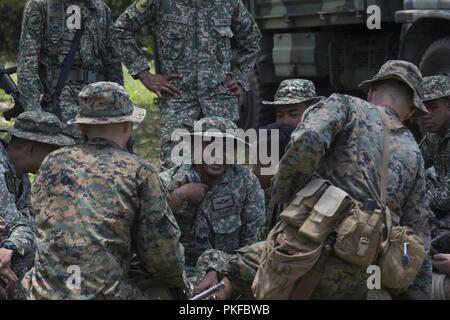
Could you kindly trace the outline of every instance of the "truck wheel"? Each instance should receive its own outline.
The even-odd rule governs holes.
[[[420,64],[420,68],[422,72],[423,76],[428,76],[442,74],[446,74],[450,75],[450,38],[443,38],[432,43],[426,51],[423,56]]]
[[[276,91],[277,87],[275,84],[265,84],[261,82],[258,70],[255,68],[252,72],[250,78],[250,86],[251,90],[249,92],[245,92],[241,97],[240,102],[240,116],[239,127],[245,129],[252,128],[256,128],[260,126],[274,122],[275,118],[275,113],[272,108],[262,105],[262,100],[272,100]]]

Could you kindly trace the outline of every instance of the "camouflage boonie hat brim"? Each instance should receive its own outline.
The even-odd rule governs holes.
[[[226,131],[234,131],[238,129],[235,123],[231,120],[220,117],[207,117],[199,120],[197,123],[200,122],[202,125],[202,131],[195,131],[185,135],[195,136],[219,138],[232,139],[243,143],[248,146],[251,145],[241,138]]]
[[[424,77],[423,81],[424,96],[423,101],[425,102],[429,101],[443,98],[450,97],[450,77],[445,75],[441,75],[437,76]]]
[[[17,117],[13,128],[0,129],[0,131],[7,132],[12,135],[22,139],[34,141],[52,145],[65,146],[74,145],[75,141],[62,133],[63,132],[63,128],[62,124],[56,116],[47,112],[33,111],[29,111],[23,113]]]
[[[287,105],[303,103],[308,102],[314,102],[322,98],[316,95],[315,87],[312,81],[308,80],[300,79],[289,79],[281,82],[277,91],[274,98],[274,101],[262,101],[263,105],[277,106],[282,105]]]
[[[406,61],[398,60],[389,60],[380,69],[380,70],[372,79],[362,82],[359,86],[363,91],[368,92],[370,86],[377,82],[388,80],[396,80],[405,83],[413,92],[413,103],[418,111],[417,116],[427,114],[428,112],[422,100],[423,96],[422,77],[420,70],[413,64]]]
[[[146,115],[146,110],[141,108],[134,107],[125,88],[118,84],[113,82],[96,82],[87,86],[80,92],[79,97],[80,110],[76,117],[68,122],[68,124],[106,124],[128,122],[139,123],[143,121]]]

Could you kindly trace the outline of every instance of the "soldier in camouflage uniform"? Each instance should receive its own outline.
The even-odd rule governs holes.
[[[311,80],[297,79],[289,79],[281,82],[273,100],[275,101],[262,101],[263,105],[275,107],[276,117],[276,122],[280,124],[284,123],[289,124],[295,128],[297,127],[306,109],[318,101],[325,97],[318,97],[316,93],[314,84]]]
[[[226,159],[222,164],[206,164],[204,159],[201,164],[182,164],[160,174],[162,182],[170,194],[170,204],[181,229],[181,240],[186,249],[186,263],[189,277],[195,274],[195,265],[198,258],[204,251],[214,248],[227,252],[257,242],[257,230],[264,222],[265,213],[264,194],[258,180],[251,170],[242,165],[226,163]],[[204,132],[196,132],[192,134],[201,136],[208,133],[204,131],[217,130],[221,131],[211,133],[213,137],[221,138],[240,139],[230,135],[225,137],[225,131],[237,129],[236,125],[230,120],[218,117],[211,117],[200,120]],[[207,147],[203,144],[203,150]]]
[[[436,216],[435,223],[433,223],[433,237],[438,236],[441,232],[450,231],[450,77],[442,75],[438,76],[425,77],[423,85],[424,87],[424,102],[430,113],[420,119],[421,126],[427,133],[420,145],[425,162],[425,167],[427,169],[427,194],[431,208],[434,212]]]
[[[288,203],[299,187],[308,182],[312,174],[316,172],[347,192],[355,199],[361,202],[368,198],[376,199],[380,203],[380,174],[379,170],[382,159],[384,125],[378,112],[383,112],[388,119],[391,130],[389,138],[390,158],[388,173],[387,204],[392,212],[392,224],[409,226],[424,240],[426,251],[430,245],[430,235],[428,219],[431,214],[426,196],[423,159],[412,134],[402,123],[412,116],[415,112],[426,113],[426,109],[421,100],[422,94],[422,76],[417,67],[405,61],[388,61],[381,68],[379,73],[371,80],[361,83],[362,88],[368,91],[368,102],[350,96],[335,94],[311,107],[304,115],[301,123],[292,136],[291,144],[280,163],[279,170],[274,179],[272,198],[278,203]],[[368,291],[366,269],[346,262],[332,254],[328,259],[321,280],[313,294],[312,299],[363,299]],[[241,289],[245,280],[256,274],[255,263],[250,263],[258,258],[259,244],[255,244],[243,252],[231,256],[219,266],[226,269],[225,274],[237,266],[238,271],[233,275],[238,280],[231,284]],[[412,298],[427,299],[431,298],[431,260],[426,259],[416,281],[408,290],[408,297]],[[200,289],[214,282],[218,276],[211,272],[201,285]],[[247,282],[246,289],[238,293],[244,294],[250,290],[251,282]],[[210,252],[206,259],[213,260]],[[246,252],[252,253],[251,257],[246,256]],[[218,273],[225,272],[219,268]]]
[[[131,258],[134,252],[149,277],[181,292],[189,288],[184,271],[184,250],[179,241],[180,231],[173,215],[168,207],[165,196],[160,187],[159,179],[153,168],[138,156],[128,153],[124,148],[131,134],[132,124],[141,122],[145,116],[145,110],[133,107],[123,87],[112,82],[100,82],[86,86],[79,94],[80,112],[72,122],[79,124],[88,141],[80,145],[62,149],[50,155],[43,164],[32,188],[32,204],[39,236],[37,243],[36,264],[22,281],[28,289],[28,299],[144,299],[142,292],[128,276]],[[80,276],[79,288],[71,279]],[[79,273],[74,272],[71,266],[79,269]]]
[[[54,112],[49,102],[50,93],[53,93],[60,75],[62,66],[71,46],[76,30],[67,28],[66,19],[74,17],[70,14],[65,13],[69,6],[76,5],[81,8],[81,26],[84,30],[83,35],[65,86],[60,97],[62,118],[63,123],[74,118],[78,110],[78,94],[83,87],[90,83],[98,81],[111,81],[123,84],[123,75],[119,59],[114,55],[109,38],[109,28],[112,23],[111,9],[102,0],[29,0],[26,5],[24,10],[18,60],[18,85],[25,110],[42,109],[49,112]],[[77,125],[66,128],[65,132],[81,141],[81,134]]]
[[[240,86],[249,91],[248,74],[254,65],[259,49],[259,42],[261,35],[254,19],[240,0],[137,0],[118,18],[111,31],[115,47],[132,76],[140,79],[145,86],[160,98],[161,146],[162,169],[166,170],[174,166],[170,159],[170,152],[176,142],[171,141],[171,134],[177,128],[192,128],[194,121],[204,117],[219,116],[236,122],[239,118],[238,97],[240,93]],[[137,31],[144,25],[148,26],[155,39],[159,75],[150,74],[146,59],[138,47],[135,38]],[[231,38],[236,38],[237,54],[233,56],[231,45]]]
[[[75,142],[61,134],[63,126],[55,115],[33,111],[22,113],[16,120],[13,128],[1,130],[10,133],[12,137],[9,145],[0,139],[0,222],[3,226],[0,231],[0,276],[5,276],[6,272],[14,272],[17,280],[21,280],[33,262],[35,250],[35,230],[30,201],[30,184],[28,173],[35,174],[44,158],[52,151],[63,145],[69,145]],[[22,299],[26,296],[23,287],[17,286],[12,292],[5,297],[0,292],[0,298]]]

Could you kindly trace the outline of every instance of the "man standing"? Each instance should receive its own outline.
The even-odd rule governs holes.
[[[35,231],[30,200],[30,184],[27,173],[36,173],[45,157],[51,152],[62,146],[73,144],[72,140],[62,134],[62,125],[55,115],[33,111],[23,113],[17,118],[13,128],[1,130],[11,134],[11,140],[9,144],[0,139],[0,226],[0,276],[6,277],[8,289],[21,280],[33,263],[35,250]],[[0,292],[0,298],[24,299],[26,295],[22,287],[18,286],[5,297]]]
[[[240,0],[178,0],[174,1],[158,0],[137,0],[125,11],[113,25],[112,36],[117,51],[132,76],[139,79],[149,90],[155,92],[160,103],[161,139],[161,151],[162,169],[166,170],[173,166],[169,156],[176,142],[171,140],[171,134],[177,128],[191,129],[195,120],[205,117],[219,116],[236,122],[239,118],[238,98],[240,94],[240,87],[249,90],[248,74],[254,65],[259,49],[260,32],[252,16]],[[154,36],[157,68],[158,75],[151,74],[146,60],[135,40],[137,31],[144,25],[149,26],[151,32]],[[232,37],[236,40],[237,54],[233,56],[231,45]]]
[[[186,249],[186,263],[189,277],[195,276],[195,265],[198,258],[204,251],[213,248],[228,252],[258,241],[258,229],[264,223],[265,209],[263,191],[257,178],[250,169],[242,165],[227,162],[227,160],[235,160],[228,156],[233,150],[226,150],[222,156],[216,154],[217,163],[204,154],[209,146],[209,142],[204,142],[199,147],[203,156],[200,163],[182,164],[160,174],[163,184],[170,194],[170,205],[181,228],[181,240]],[[202,132],[193,132],[193,135],[212,137],[222,140],[224,147],[228,139],[244,141],[237,137],[226,133],[237,129],[236,125],[230,120],[217,117],[202,118],[198,123],[202,125]]]
[[[109,28],[112,23],[111,9],[102,0],[29,0],[26,5],[24,11],[18,61],[18,86],[22,98],[24,110],[42,109],[48,112],[56,113],[50,102],[51,96],[55,91],[66,58],[74,41],[77,24],[81,27],[81,38],[72,65],[67,75],[67,82],[64,86],[60,97],[61,121],[65,122],[74,118],[78,110],[78,94],[83,87],[90,83],[98,81],[111,81],[123,84],[123,76],[120,61],[114,54],[109,39]],[[81,141],[81,134],[77,126],[69,126],[65,133],[72,136]]]
[[[315,172],[346,192],[360,203],[369,198],[381,203],[380,190],[380,170],[382,159],[384,123],[381,118],[381,111],[387,118],[390,129],[389,140],[390,159],[388,169],[386,204],[392,212],[392,225],[409,226],[424,241],[426,253],[430,244],[428,220],[430,213],[426,196],[423,160],[418,146],[409,130],[402,124],[416,112],[423,113],[427,111],[421,100],[422,94],[422,76],[417,67],[405,61],[388,61],[381,68],[379,72],[373,79],[364,82],[360,85],[368,94],[368,102],[351,96],[335,94],[311,107],[303,116],[303,120],[293,133],[290,146],[280,163],[278,172],[274,179],[272,196],[274,201],[280,204],[289,203],[297,190],[306,184]],[[321,279],[312,296],[313,299],[364,299],[368,291],[366,269],[347,262],[332,254],[327,260]],[[217,281],[218,273],[225,275],[236,266],[240,283],[232,282],[232,287],[236,286],[246,293],[251,285],[248,281],[263,247],[258,243],[228,257],[227,263],[217,264],[212,260],[217,253],[206,253],[206,259],[212,267],[217,266],[217,274],[210,272],[199,286],[200,290]],[[413,286],[408,291],[410,298],[427,299],[431,298],[431,263],[427,258]],[[243,288],[244,279],[248,284]]]
[[[419,119],[420,125],[427,133],[420,145],[421,151],[425,161],[425,167],[427,169],[427,194],[431,208],[434,212],[436,216],[433,233],[433,237],[437,236],[443,231],[450,231],[450,78],[446,75],[426,77],[423,84],[424,88],[424,101],[429,113]]]
[[[316,93],[314,84],[311,80],[297,79],[289,79],[281,82],[273,100],[275,101],[262,101],[263,105],[275,107],[276,117],[276,123],[281,124],[288,124],[295,128],[297,127],[301,120],[303,113],[313,104],[324,98],[325,97],[318,97]]]
[[[80,111],[73,122],[78,124],[88,139],[86,143],[76,146],[62,149],[49,156],[43,164],[32,189],[32,204],[38,233],[36,263],[23,281],[28,289],[28,299],[144,299],[141,289],[128,277],[131,259],[134,253],[150,279],[172,288],[182,295],[189,288],[184,271],[184,250],[179,241],[180,230],[167,204],[158,177],[153,168],[138,156],[128,153],[124,148],[131,134],[132,124],[141,122],[145,116],[145,110],[133,107],[123,87],[112,82],[100,82],[86,86],[80,93]]]

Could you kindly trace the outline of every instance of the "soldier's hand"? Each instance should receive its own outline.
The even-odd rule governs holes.
[[[182,75],[178,74],[173,74],[165,76],[165,75],[154,74],[150,74],[149,70],[145,70],[138,74],[138,77],[145,87],[149,90],[153,92],[161,99],[167,99],[162,95],[165,93],[172,95],[178,95],[182,94],[181,90],[180,90],[169,82],[172,80],[182,78]]]
[[[11,292],[15,287],[17,284],[19,280],[15,273],[8,267],[2,267],[4,268],[0,268],[0,276],[3,278],[8,281],[5,286],[4,289],[7,294]]]
[[[215,271],[209,271],[206,275],[204,279],[199,283],[195,290],[196,293],[199,293],[219,283],[219,276],[217,272]],[[221,300],[227,300],[231,298],[232,294],[232,287],[231,282],[228,280],[229,279],[225,277],[221,280],[223,281],[225,285],[224,289],[223,289],[219,291],[215,294],[216,299]]]
[[[239,98],[241,94],[241,89],[239,83],[234,80],[230,80],[232,81],[228,82],[227,86],[226,86],[229,91],[235,96]]]
[[[450,275],[450,254],[445,254],[439,253],[441,254],[435,254],[433,257],[432,263],[434,268],[435,268],[440,272],[444,274]]]
[[[11,260],[13,253],[13,251],[5,248],[0,248],[0,269],[1,269],[9,264]]]
[[[208,190],[208,186],[206,184],[196,183],[188,183],[175,190],[176,193],[179,198],[183,201],[187,201],[193,205],[199,205],[203,200]]]

